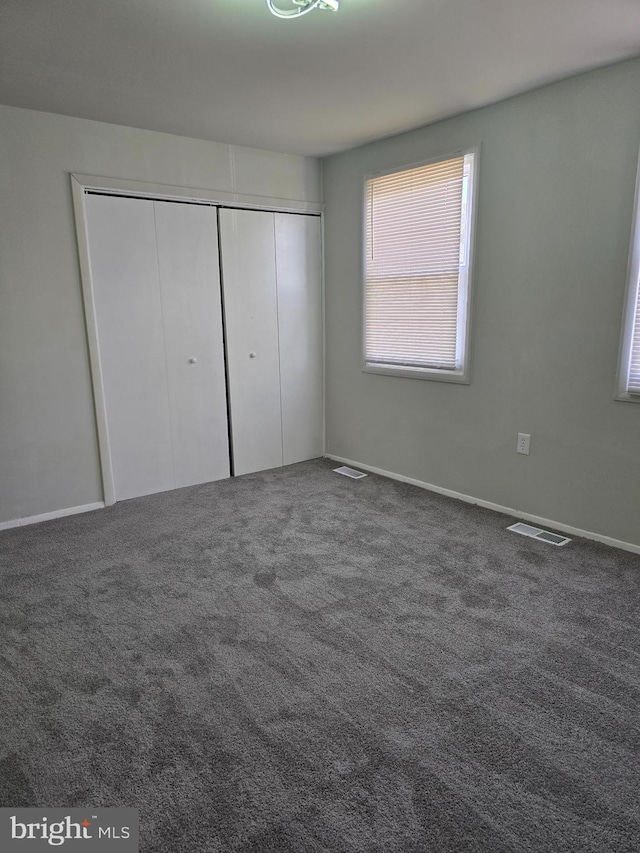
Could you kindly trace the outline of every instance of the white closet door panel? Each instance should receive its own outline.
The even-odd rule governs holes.
[[[163,335],[162,313],[157,265],[153,201],[88,194],[86,199],[92,279],[97,319],[101,368],[105,393],[108,430],[116,499],[120,500],[170,489],[174,484],[172,448]]]
[[[282,424],[281,420],[274,226],[274,215],[267,212],[221,209],[220,213],[223,283],[227,342],[233,459],[235,474],[241,474],[282,466]]]
[[[275,214],[281,393],[283,441],[283,465],[323,456],[323,359],[320,217],[286,214]]]
[[[216,211],[211,207],[154,201],[163,316],[175,479],[176,488],[224,478],[230,475],[226,394]]]

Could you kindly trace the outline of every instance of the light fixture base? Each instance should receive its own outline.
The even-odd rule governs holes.
[[[335,11],[339,11],[340,0],[290,0],[296,8],[286,10],[282,10],[275,5],[274,0],[267,0],[267,5],[270,11],[277,17],[284,19],[291,19],[300,17],[315,9]]]

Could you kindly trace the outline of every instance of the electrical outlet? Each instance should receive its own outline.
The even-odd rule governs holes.
[[[530,455],[530,445],[531,435],[529,434],[519,433],[517,443],[517,453],[526,455]]]

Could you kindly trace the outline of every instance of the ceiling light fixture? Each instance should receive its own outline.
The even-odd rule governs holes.
[[[283,10],[274,5],[274,0],[267,0],[267,4],[270,11],[277,17],[286,19],[297,18],[315,9],[326,9],[334,11],[338,11],[340,5],[339,0],[290,0],[295,8],[287,10]]]

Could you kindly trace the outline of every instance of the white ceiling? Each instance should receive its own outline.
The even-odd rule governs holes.
[[[265,0],[0,0],[0,103],[242,145],[310,155],[324,155],[477,107],[580,71],[640,54],[640,0],[341,0],[340,12],[314,11],[295,21],[282,21],[269,14]]]

